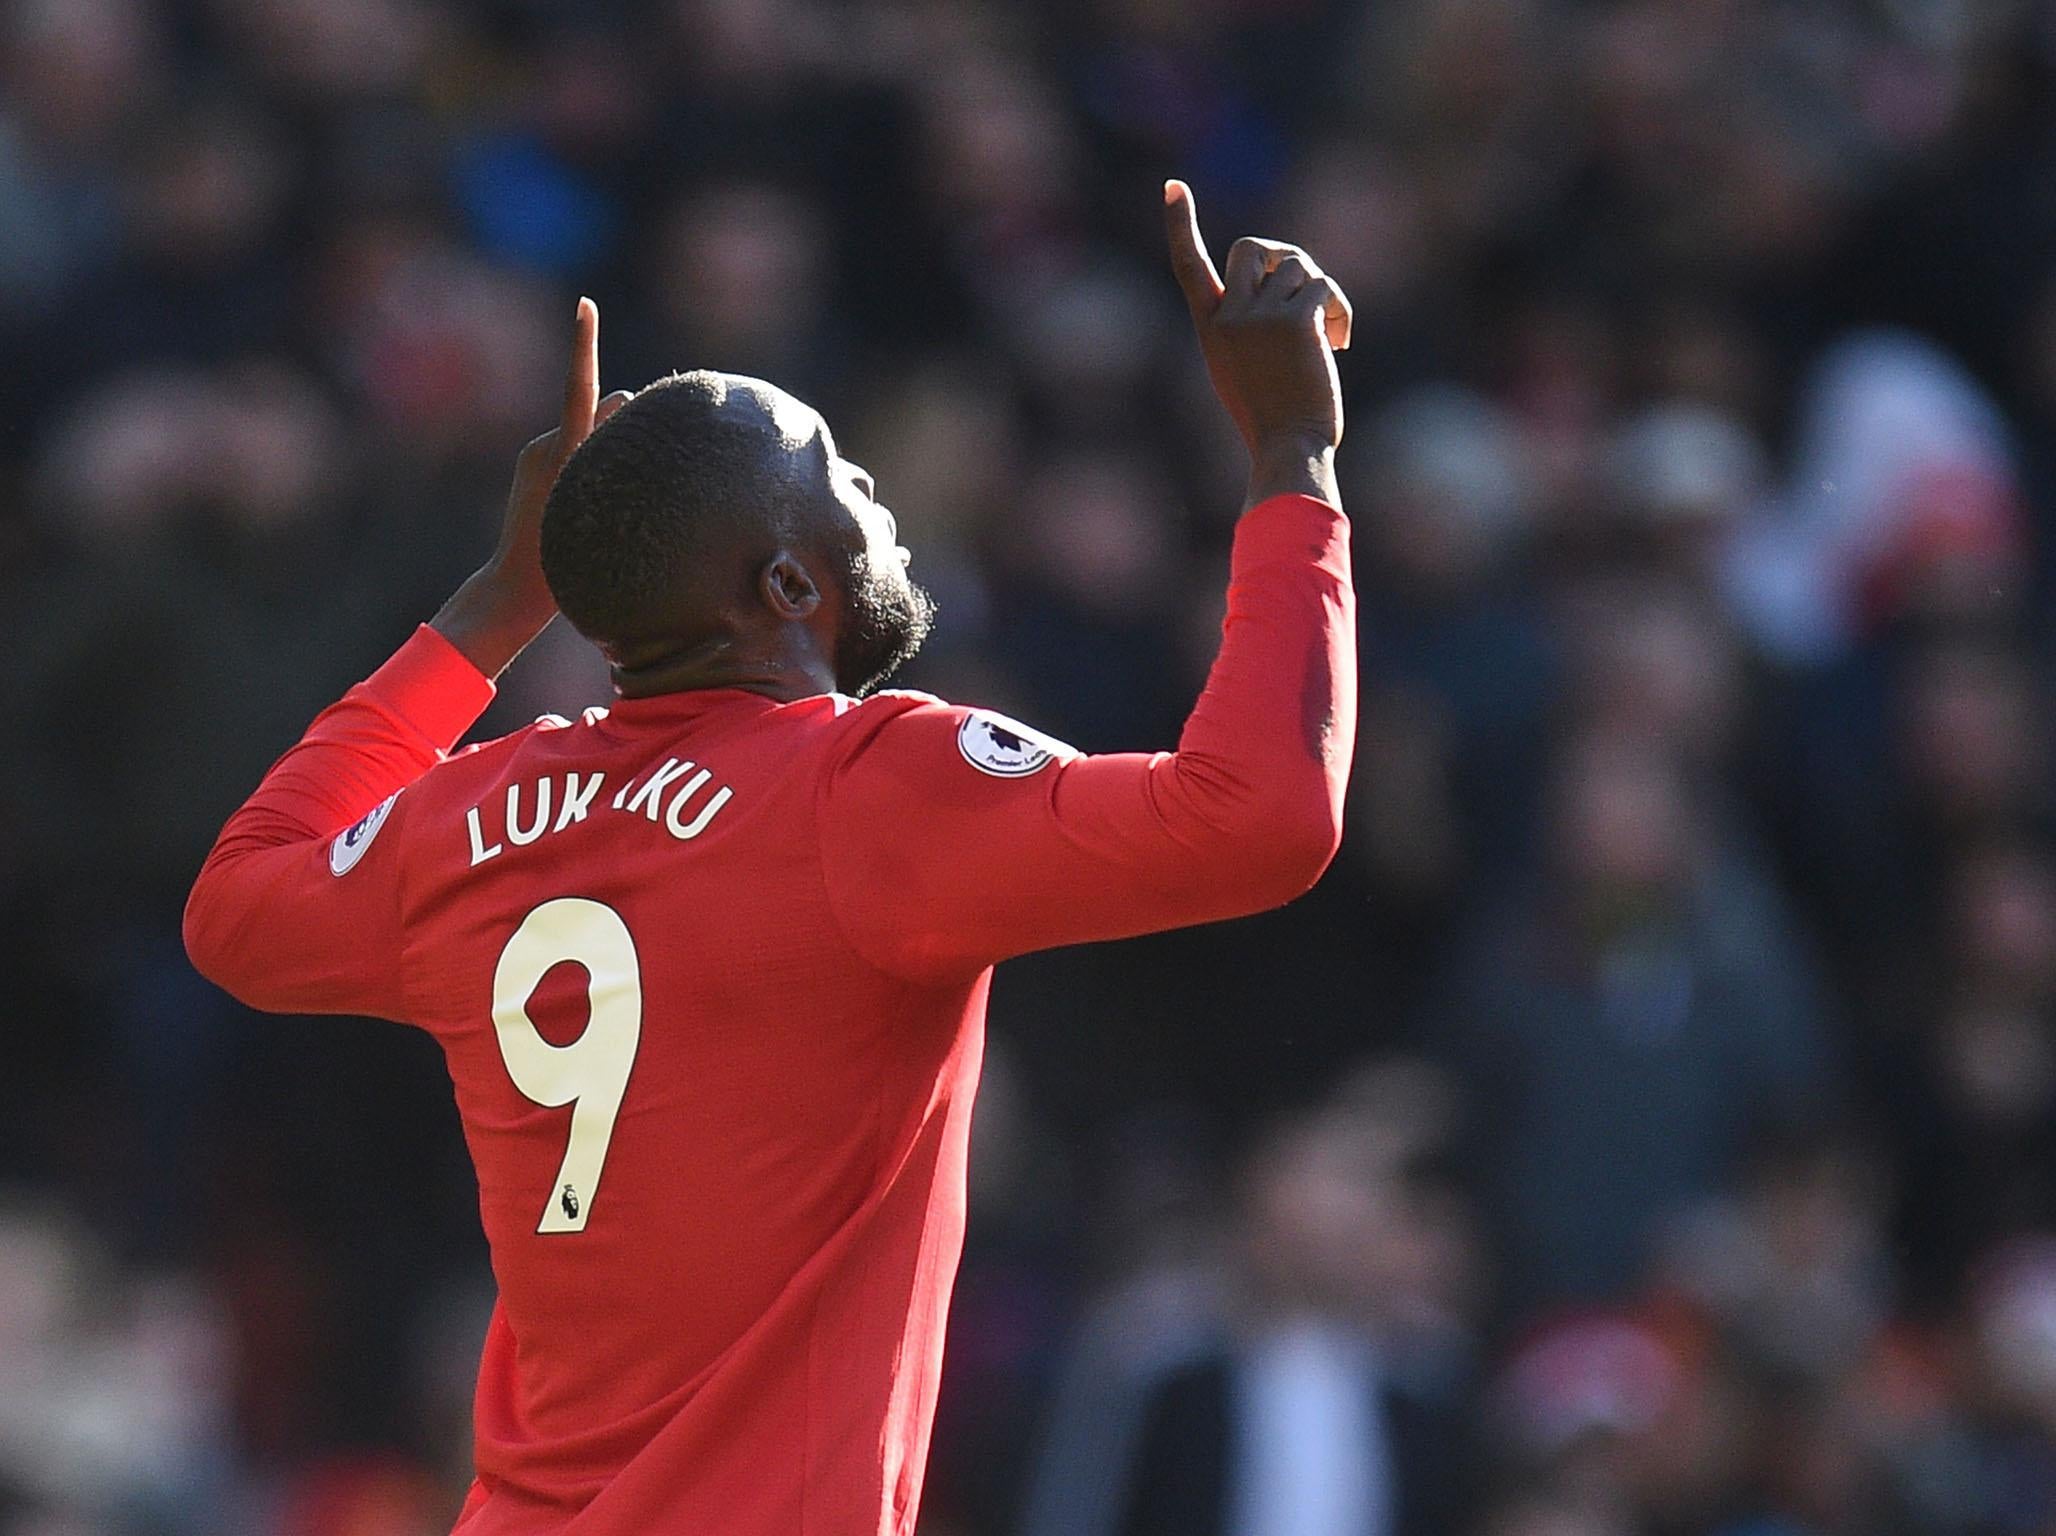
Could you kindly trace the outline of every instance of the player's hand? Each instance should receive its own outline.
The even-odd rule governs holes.
[[[579,299],[559,424],[528,443],[520,452],[499,542],[491,558],[470,578],[431,623],[484,673],[494,677],[555,617],[556,608],[543,575],[540,554],[540,530],[546,501],[565,462],[595,427],[631,398],[626,391],[599,398],[598,309],[590,298]]]
[[[1340,443],[1343,425],[1340,386],[1332,352],[1348,347],[1353,313],[1347,297],[1302,248],[1247,236],[1230,246],[1224,276],[1217,273],[1201,238],[1191,189],[1179,180],[1165,183],[1165,217],[1172,267],[1186,300],[1214,386],[1260,469],[1270,460],[1317,455]]]
[[[558,425],[527,443],[518,456],[500,541],[487,567],[509,601],[523,603],[546,623],[556,612],[540,567],[540,530],[546,501],[565,462],[591,431],[631,397],[619,391],[603,400],[599,396],[598,308],[590,298],[580,298],[576,309],[574,334]]]

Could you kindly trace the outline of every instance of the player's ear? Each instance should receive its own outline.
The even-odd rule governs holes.
[[[782,621],[805,621],[814,615],[821,606],[822,594],[817,584],[802,562],[788,550],[780,549],[764,567],[759,578],[760,593],[768,608]]]

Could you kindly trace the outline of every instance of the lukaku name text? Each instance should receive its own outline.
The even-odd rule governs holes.
[[[582,821],[595,812],[640,815],[678,840],[688,841],[701,835],[732,797],[732,788],[714,784],[712,771],[689,760],[667,758],[653,770],[632,776],[603,801],[607,774],[571,771],[508,785],[504,797],[472,806],[466,813],[470,865],[476,866],[503,853],[509,846],[520,848]]]

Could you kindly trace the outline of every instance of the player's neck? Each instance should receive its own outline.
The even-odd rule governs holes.
[[[616,690],[623,698],[639,698],[674,693],[726,689],[749,691],[784,703],[836,691],[832,669],[814,651],[790,645],[767,647],[748,644],[733,637],[723,637],[647,658],[636,658],[633,665],[614,664],[611,669]]]

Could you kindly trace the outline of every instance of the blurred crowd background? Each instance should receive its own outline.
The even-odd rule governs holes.
[[[1304,243],[1355,298],[1342,485],[1356,526],[1364,703],[1347,843],[1315,895],[1263,920],[1010,964],[995,987],[973,1201],[922,1530],[940,1536],[2038,1536],[2056,1531],[2056,626],[2056,7],[2030,0],[1377,0],[0,0],[0,1531],[7,1536],[439,1536],[468,1480],[468,1393],[491,1286],[454,1113],[433,1045],[391,1025],[252,1017],[189,972],[177,939],[181,898],[217,825],[312,714],[404,638],[488,549],[516,447],[548,424],[575,294],[601,300],[607,388],[698,365],[764,374],[820,404],[897,513],[943,622],[908,684],[1004,709],[1088,749],[1170,747],[1214,645],[1241,468],[1161,257],[1160,180],[1189,177],[1216,249],[1250,231]],[[602,699],[605,675],[575,636],[553,633],[512,671],[488,727]]]

